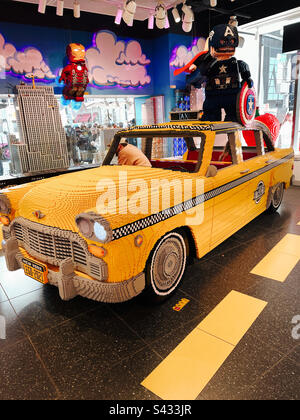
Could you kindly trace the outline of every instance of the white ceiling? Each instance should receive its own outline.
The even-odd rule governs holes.
[[[123,7],[123,0],[79,0],[81,12],[82,11],[98,14],[115,16],[117,11],[119,7]],[[145,20],[149,17],[150,13],[154,11],[157,4],[157,0],[136,0],[137,6],[137,10],[135,15],[135,19],[141,21]],[[163,2],[167,9],[173,7],[177,0],[164,0]],[[73,9],[74,0],[64,0],[64,7],[68,9]],[[38,4],[40,0],[12,0],[27,3],[33,3]],[[52,7],[56,7],[56,0],[47,0],[47,6]],[[47,14],[47,7],[46,11]]]

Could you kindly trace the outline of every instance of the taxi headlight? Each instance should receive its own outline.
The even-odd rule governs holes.
[[[9,198],[4,194],[2,193],[0,193],[0,213],[3,214],[7,215],[11,213],[11,206]]]
[[[112,239],[112,231],[108,222],[104,218],[100,216],[95,213],[89,212],[91,213],[83,213],[77,216],[75,220],[81,234],[85,237],[91,240],[102,243],[109,243]]]

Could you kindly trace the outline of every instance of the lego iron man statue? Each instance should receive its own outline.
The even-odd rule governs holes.
[[[76,43],[72,43],[67,46],[66,51],[69,60],[69,64],[63,69],[60,77],[59,82],[63,81],[65,84],[63,91],[63,95],[66,100],[71,100],[73,99],[78,102],[84,102],[84,94],[87,86],[89,82],[88,75],[88,70],[85,63],[85,48],[83,45]]]

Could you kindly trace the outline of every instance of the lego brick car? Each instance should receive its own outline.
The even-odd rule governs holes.
[[[120,131],[115,135],[102,166],[75,173],[63,175],[4,190],[0,194],[0,212],[3,225],[3,248],[8,270],[23,269],[27,275],[41,282],[57,286],[62,299],[67,300],[79,295],[102,302],[123,302],[143,293],[157,300],[165,299],[177,288],[184,274],[187,262],[193,259],[202,257],[264,211],[274,212],[280,207],[284,191],[290,185],[294,156],[292,149],[275,149],[270,134],[264,125],[257,121],[247,128],[232,122],[175,121],[163,124],[140,126]],[[126,140],[138,144],[151,163],[152,167],[132,166],[119,166],[116,161],[116,153],[120,143]],[[174,156],[173,149],[174,139],[183,138],[188,149],[183,156]],[[256,144],[255,148],[243,146],[242,135],[245,130],[252,131]],[[228,155],[224,159],[225,148]]]

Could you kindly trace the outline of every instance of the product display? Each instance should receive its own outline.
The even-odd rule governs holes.
[[[295,0],[282,2],[223,0],[1,0],[0,47],[0,400],[103,400],[103,414],[110,417],[126,415],[140,418],[160,415],[201,418],[201,400],[300,400],[298,351],[300,336],[299,299],[300,253],[300,52],[288,45],[300,26],[300,3]]]
[[[66,137],[62,123],[57,100],[54,95],[53,87],[48,86],[33,86],[21,84],[16,86],[17,94],[15,97],[15,103],[17,122],[19,129],[20,136],[19,140],[12,141],[10,148],[11,152],[11,160],[12,172],[18,174],[29,174],[67,168],[69,165],[67,145]]]
[[[256,149],[243,151],[238,133],[243,127],[235,123],[203,123],[198,121],[139,126],[117,132],[102,167],[70,175],[66,175],[6,190],[0,193],[1,216],[7,221],[3,227],[3,248],[8,270],[23,268],[26,274],[43,283],[49,283],[58,286],[61,299],[68,300],[78,295],[105,302],[123,302],[139,294],[144,290],[154,299],[163,299],[176,289],[184,273],[189,250],[195,249],[195,256],[200,258],[266,209],[276,211],[280,205],[284,190],[289,187],[292,173],[293,157],[292,149],[274,150],[272,139],[261,132],[261,126],[255,124],[251,127],[256,143]],[[111,165],[121,139],[147,138],[142,149],[153,167]],[[152,152],[156,138],[165,139],[173,145],[173,138],[184,138],[188,151],[184,158],[153,158]],[[184,193],[184,200],[176,193],[157,187],[151,190],[154,181],[172,182],[175,176],[180,189],[189,184],[189,193]],[[214,147],[217,132],[227,135],[231,157],[231,161],[220,161],[221,150]],[[135,190],[129,185],[142,185],[137,197]],[[249,169],[244,175],[243,160],[247,161]],[[200,138],[201,143],[196,149],[195,140]],[[235,167],[241,173],[237,179]],[[268,163],[261,160],[264,155]],[[226,176],[222,169],[227,169]]]

